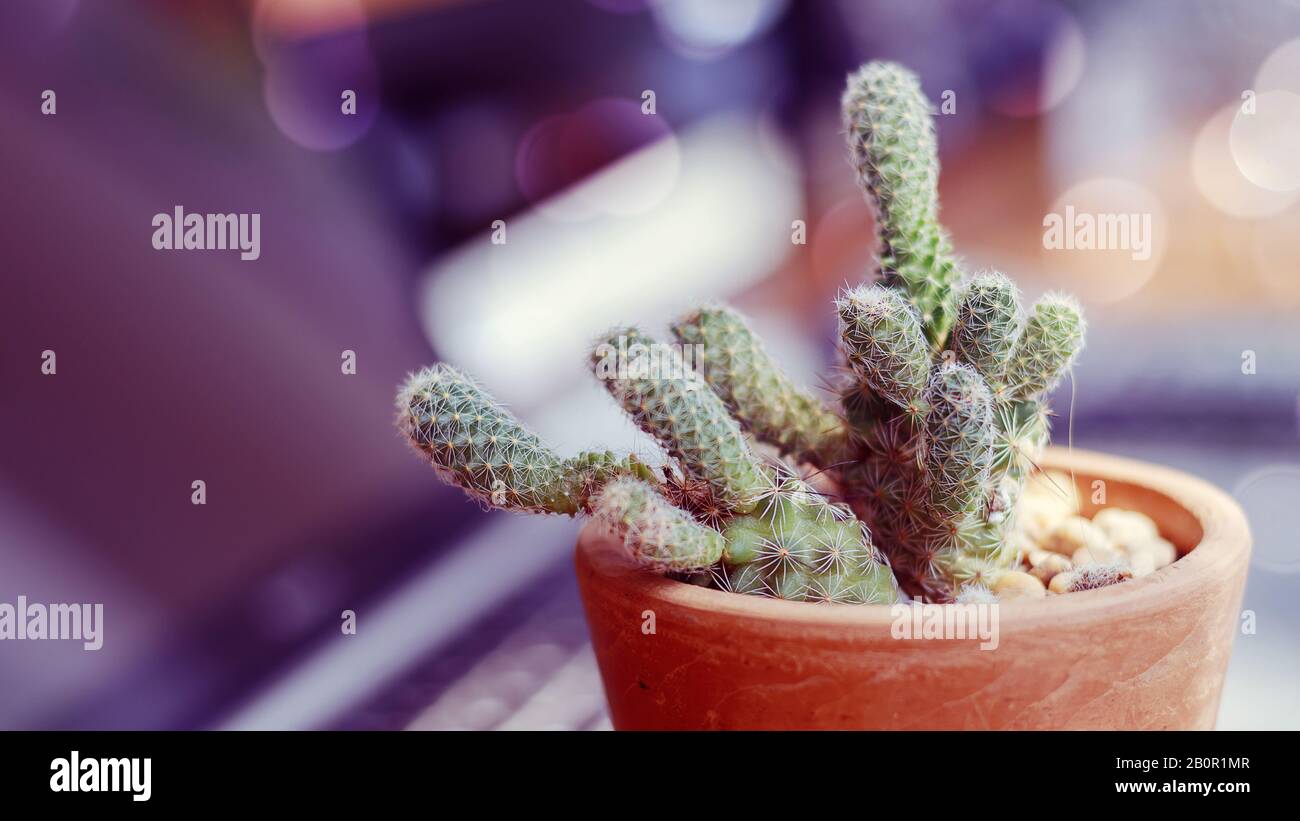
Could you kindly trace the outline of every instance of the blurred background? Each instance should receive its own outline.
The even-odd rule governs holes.
[[[1245,601],[1257,630],[1238,639],[1218,724],[1231,728],[1300,728],[1300,538],[1291,517],[1300,502],[1300,3],[1294,1],[818,0],[282,0],[184,3],[11,0],[0,7],[0,323],[0,600],[104,602],[104,649],[85,653],[76,642],[0,642],[0,727],[600,728],[608,725],[570,568],[576,522],[482,514],[409,452],[392,427],[394,389],[409,371],[440,357],[466,368],[557,446],[652,450],[587,377],[582,358],[593,335],[620,321],[660,331],[668,318],[708,299],[728,299],[749,313],[777,356],[810,385],[834,363],[833,294],[871,271],[872,220],[846,159],[838,105],[846,74],[868,58],[898,59],[917,71],[939,111],[943,215],[971,271],[994,266],[1014,276],[1030,298],[1059,287],[1079,294],[1091,320],[1088,349],[1056,400],[1055,441],[1161,462],[1195,473],[1235,494],[1250,515],[1257,542]],[[233,251],[153,251],[151,217],[180,205],[188,211],[261,213],[261,259],[245,262]],[[1152,214],[1152,252],[1045,250],[1043,218],[1065,210]],[[341,611],[356,611],[357,635],[340,634]],[[57,352],[57,375],[40,373],[44,350]],[[206,505],[190,504],[194,480],[206,482]],[[356,352],[356,375],[341,373],[343,351]],[[56,113],[42,114],[44,91],[56,91]],[[343,92],[355,91],[355,114],[341,113]],[[508,242],[490,242],[499,219]]]

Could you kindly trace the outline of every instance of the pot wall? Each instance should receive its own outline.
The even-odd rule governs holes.
[[[614,725],[621,729],[1196,729],[1213,727],[1240,606],[1249,558],[1249,533],[1239,508],[1224,494],[1202,481],[1167,469],[1095,454],[1053,450],[1043,466],[1073,472],[1086,500],[1096,479],[1104,480],[1109,504],[1147,512],[1183,554],[1179,561],[1146,577],[1112,587],[1041,600],[999,604],[997,649],[980,649],[980,640],[905,640],[893,638],[890,607],[796,603],[709,590],[643,572],[625,556],[620,546],[589,526],[580,536],[576,560],[580,586]]]

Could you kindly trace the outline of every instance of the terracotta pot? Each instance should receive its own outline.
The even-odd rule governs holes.
[[[1241,509],[1224,493],[1198,479],[1165,468],[1097,454],[1052,450],[1043,466],[1074,473],[1086,504],[1096,479],[1103,479],[1109,505],[1146,512],[1181,553],[1179,561],[1148,576],[1108,588],[998,606],[998,647],[982,650],[980,639],[910,640],[893,638],[891,607],[799,603],[717,591],[670,580],[637,568],[614,542],[589,526],[579,538],[576,559],[579,583],[613,721],[618,729],[1082,728],[1177,729],[1213,728],[1247,572],[1251,538]]]

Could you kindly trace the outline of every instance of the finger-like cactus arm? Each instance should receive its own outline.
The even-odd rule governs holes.
[[[737,422],[730,416],[722,400],[702,378],[686,369],[679,351],[672,346],[659,345],[633,328],[612,331],[606,340],[596,347],[591,356],[593,372],[642,430],[654,437],[691,477],[707,482],[719,502],[737,513],[752,509],[758,499],[772,488],[772,479],[746,441]],[[628,351],[628,362],[610,364],[609,351]]]
[[[948,344],[957,359],[970,365],[985,379],[995,401],[1005,398],[1007,370],[1012,348],[1019,330],[1019,295],[1015,285],[1001,273],[984,273],[976,276],[961,289],[954,322]]]
[[[774,362],[741,314],[731,309],[719,306],[702,308],[673,325],[674,336],[684,345],[699,345],[702,356],[698,360],[704,377],[742,426],[758,440],[777,447],[782,455],[823,468],[841,463],[849,457],[848,434],[841,419],[809,392],[797,386]]]
[[[428,458],[443,478],[486,506],[530,512],[574,515],[587,508],[591,493],[615,475],[652,476],[650,469],[631,457],[617,457],[611,453],[588,452],[569,459],[562,459],[471,379],[448,365],[437,364],[412,375],[398,393],[398,426],[413,446]]]
[[[893,63],[872,62],[850,76],[842,102],[843,116],[852,158],[860,183],[875,211],[881,271],[886,285],[901,287],[918,310],[928,338],[934,346],[941,346],[953,318],[953,288],[961,277],[948,235],[938,220],[938,164],[937,145],[931,107],[915,74]]]
[[[1013,398],[1031,398],[1053,390],[1082,348],[1086,325],[1077,302],[1072,297],[1049,293],[1037,302],[1012,351],[1007,378]]]
[[[606,484],[593,496],[592,511],[594,519],[608,528],[612,534],[621,540],[631,556],[644,566],[664,571],[690,571],[704,569],[717,562],[723,555],[724,541],[721,533],[697,523],[685,512],[673,506],[651,485],[638,479],[628,477],[616,479]]]
[[[841,343],[845,357],[856,378],[877,395],[892,403],[911,419],[918,420],[925,415],[924,394],[930,360],[920,321],[914,309],[897,290],[877,285],[852,288],[842,294],[836,304],[840,322]]]
[[[937,509],[957,517],[971,510],[986,499],[993,449],[992,403],[986,386],[976,372],[964,364],[945,364],[938,368],[927,387],[926,396],[930,409],[926,419],[926,469],[932,505]]]
[[[995,487],[991,477],[995,432],[993,426],[993,404],[983,379],[967,364],[945,363],[937,367],[925,392],[930,409],[925,424],[925,477],[929,489],[931,522],[927,548],[923,553],[934,564],[918,568],[928,585],[939,581],[943,597],[954,596],[963,585],[990,584],[1000,570],[1002,557],[995,552],[1002,539],[999,529],[986,521],[985,510]]]

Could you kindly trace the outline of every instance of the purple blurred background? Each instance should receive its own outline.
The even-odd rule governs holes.
[[[622,320],[654,325],[703,300],[726,297],[748,311],[790,370],[811,384],[833,361],[833,293],[868,271],[872,222],[849,170],[836,109],[845,74],[867,58],[899,59],[920,73],[931,99],[956,104],[939,118],[945,218],[971,268],[999,266],[1033,296],[1055,287],[1081,294],[1093,327],[1073,384],[1057,394],[1057,439],[1191,469],[1236,494],[1251,516],[1258,544],[1245,606],[1257,614],[1258,633],[1239,637],[1219,726],[1300,728],[1300,545],[1288,516],[1300,499],[1300,332],[1300,5],[1295,2],[988,0],[833,2],[638,0],[103,2],[12,0],[0,8],[0,273],[0,431],[0,598],[104,603],[105,647],[92,653],[65,642],[0,642],[0,727],[603,727],[605,714],[568,565],[575,523],[482,514],[408,452],[392,427],[392,394],[406,373],[441,356],[464,365],[562,449],[592,444],[646,451],[651,448],[584,379],[583,348],[594,333]],[[1042,217],[1067,203],[1154,213],[1158,236],[1151,259],[1043,250]],[[261,213],[261,258],[243,262],[236,251],[154,251],[150,219],[180,204],[189,212]],[[357,635],[340,635],[342,610],[357,612]],[[490,244],[493,221],[505,220],[508,244]],[[190,504],[193,481],[206,482],[207,504]],[[806,222],[807,244],[791,243],[792,220]],[[1265,117],[1239,115],[1248,90]],[[340,372],[343,351],[356,352],[356,375]],[[341,113],[342,91],[356,92],[356,114]],[[40,371],[45,350],[57,353],[57,374]],[[42,114],[43,91],[56,92],[57,112]]]

